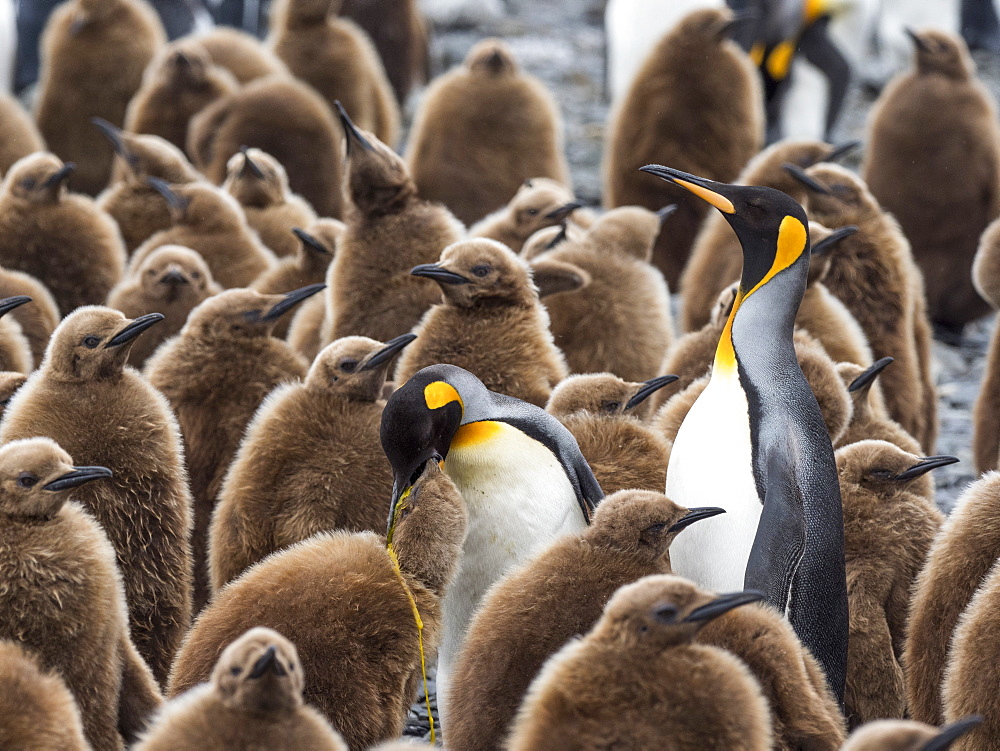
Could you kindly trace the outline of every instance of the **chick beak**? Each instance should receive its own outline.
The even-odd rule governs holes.
[[[286,293],[280,301],[275,304],[259,319],[263,322],[270,322],[276,320],[300,303],[323,290],[327,286],[323,283],[317,283]]]
[[[725,509],[717,507],[703,507],[690,509],[687,514],[668,528],[667,533],[676,533],[691,525],[698,521],[726,513]]]
[[[76,169],[76,164],[72,162],[67,162],[57,171],[50,176],[43,184],[43,188],[52,188],[60,185],[69,180]]]
[[[677,204],[670,204],[663,207],[655,212],[659,218],[660,226],[662,227],[670,216],[677,212],[678,206]]]
[[[116,334],[105,344],[105,348],[114,348],[125,344],[131,341],[137,337],[147,329],[164,319],[164,315],[157,313],[150,313],[133,320]]]
[[[159,283],[162,284],[173,287],[183,286],[188,284],[189,280],[177,270],[170,270],[159,279]]]
[[[664,375],[646,381],[642,387],[629,399],[624,408],[626,412],[638,406],[651,396],[652,394],[666,386],[678,380],[678,376],[674,375]]]
[[[339,100],[335,100],[335,104],[341,123],[346,135],[347,151],[347,155],[350,156],[351,145],[352,141],[356,141],[363,149],[370,151],[374,150],[374,147],[353,123]]]
[[[304,247],[316,253],[323,255],[331,255],[326,248],[318,239],[299,228],[293,228],[292,231],[300,241]]]
[[[894,361],[894,357],[884,357],[877,361],[852,381],[848,388],[848,392],[853,393],[862,389],[869,387],[883,370]]]
[[[830,233],[829,235],[813,245],[811,249],[811,255],[821,255],[829,250],[843,240],[855,234],[860,229],[856,226],[850,225],[838,229]]]
[[[900,473],[891,479],[897,482],[907,482],[915,479],[937,468],[953,464],[960,461],[958,457],[943,455],[923,458],[921,461]]]
[[[946,751],[959,738],[983,722],[984,717],[980,715],[972,715],[941,728],[939,734],[921,747],[920,751]]]
[[[277,655],[276,646],[270,645],[261,657],[255,662],[251,671],[247,676],[248,679],[255,680],[261,678],[269,672],[272,672],[279,677],[287,674],[287,672],[277,659]]]
[[[358,369],[359,372],[371,370],[389,362],[408,345],[418,337],[414,334],[408,333],[395,338],[386,343],[383,347],[368,357],[361,365]]]
[[[27,303],[32,302],[32,298],[28,296],[13,296],[0,300],[0,317],[21,306]]]
[[[183,214],[187,207],[189,201],[172,190],[169,183],[161,178],[155,177],[147,177],[147,183],[164,197],[172,212],[179,214]]]
[[[911,39],[918,50],[924,52],[929,52],[930,48],[928,44],[916,31],[909,27],[904,27],[904,31]]]
[[[789,163],[785,163],[781,167],[803,185],[812,192],[823,195],[829,195],[830,191],[827,188],[805,172],[802,168],[797,165]]]
[[[472,281],[463,276],[448,270],[437,264],[422,264],[412,268],[410,274],[414,276],[429,278],[441,283],[455,285],[469,284]]]
[[[241,168],[240,175],[245,177],[248,173],[256,179],[264,179],[264,174],[257,163],[248,155],[249,147],[245,146],[241,146],[240,151],[243,157],[243,164]]]
[[[726,214],[736,214],[736,208],[730,199],[724,195],[725,186],[703,178],[675,169],[658,165],[648,165],[640,168],[640,171],[646,172],[684,188],[693,194],[704,200],[720,211]]]
[[[764,600],[764,594],[754,590],[745,591],[720,595],[707,604],[697,608],[684,618],[684,622],[691,623],[704,623],[720,616],[738,607]]]
[[[858,140],[853,140],[834,146],[830,152],[822,161],[829,162],[833,162],[837,161],[848,154],[861,147],[862,143]]]
[[[114,477],[110,469],[99,466],[82,466],[73,467],[73,471],[69,472],[42,486],[41,490],[50,491],[61,491],[75,488],[95,480]]]
[[[586,205],[581,201],[571,201],[555,209],[543,217],[548,220],[561,221],[567,218],[576,210]]]
[[[126,156],[126,151],[124,142],[121,137],[121,129],[104,119],[99,117],[91,117],[90,121],[107,139],[116,153],[121,156]]]

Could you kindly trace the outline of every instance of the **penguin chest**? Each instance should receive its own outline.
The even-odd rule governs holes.
[[[686,507],[713,506],[725,508],[727,513],[694,524],[680,533],[669,549],[672,571],[714,591],[743,590],[746,566],[755,537],[762,510],[752,471],[752,448],[747,397],[736,375],[727,377],[713,378],[693,406],[680,427],[671,454],[667,472],[666,493],[673,501]]]

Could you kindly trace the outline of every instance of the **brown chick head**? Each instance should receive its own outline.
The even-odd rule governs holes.
[[[223,188],[243,206],[265,207],[283,204],[287,199],[289,187],[287,173],[278,160],[260,149],[243,147],[239,153],[232,155],[227,164],[227,175]]]
[[[4,180],[2,192],[35,204],[57,204],[67,190],[66,184],[75,170],[75,164],[71,162],[65,163],[53,154],[46,152],[36,152],[21,159],[11,166]]]
[[[401,351],[417,337],[413,334],[404,334],[385,343],[359,336],[344,337],[333,342],[317,355],[306,377],[306,386],[330,392],[354,401],[374,402],[381,398],[390,365]]]
[[[958,462],[958,458],[950,456],[921,457],[908,453],[894,444],[881,440],[864,440],[840,448],[835,454],[842,495],[855,494],[859,497],[871,497],[876,503],[901,492],[905,492],[912,481],[937,468]]]
[[[930,29],[918,32],[906,29],[915,45],[915,59],[917,71],[922,75],[942,75],[952,79],[965,80],[974,75],[975,66],[967,46],[962,38],[938,29]]]
[[[303,706],[304,676],[295,646],[275,630],[263,627],[257,627],[248,631],[229,645],[221,654],[212,673],[211,682],[222,703],[230,709],[256,713],[289,712]]]
[[[215,287],[210,270],[201,255],[192,249],[177,245],[164,245],[150,252],[133,274],[138,278],[145,299],[152,301],[160,300],[170,303],[180,300],[190,300],[192,304],[203,299],[212,292]]]
[[[519,71],[519,65],[511,50],[505,42],[496,38],[487,38],[479,42],[472,47],[465,58],[464,65],[474,76],[487,78],[516,75]]]
[[[473,307],[485,305],[515,305],[528,306],[537,302],[538,296],[527,263],[506,246],[496,241],[482,238],[472,238],[451,244],[443,250],[439,262],[435,264],[423,264],[412,269],[410,274],[434,280],[440,285],[446,303],[460,307]]]
[[[264,294],[252,289],[242,288],[229,289],[209,298],[192,310],[180,335],[196,337],[205,341],[229,341],[270,336],[278,320],[302,302],[325,288],[325,284],[314,284],[283,294]]]
[[[642,383],[628,382],[610,373],[572,375],[560,382],[553,391],[545,409],[555,417],[562,418],[581,413],[608,417],[631,416],[636,408],[658,390],[677,380],[677,376],[670,375],[658,377]]]
[[[392,213],[405,205],[408,200],[416,195],[416,187],[405,161],[388,146],[371,133],[356,127],[339,101],[336,106],[345,134],[345,148],[348,164],[344,179],[345,195],[364,216]]]
[[[128,320],[120,311],[100,306],[85,306],[77,309],[64,318],[51,336],[41,367],[48,376],[64,381],[80,381],[99,380],[114,377],[121,373],[126,363],[128,354],[135,339],[150,327],[165,318],[161,313],[152,313]]]
[[[877,202],[861,179],[842,166],[828,163],[821,163],[803,171],[799,170],[795,176],[807,189],[807,209],[811,219],[831,229],[840,228],[849,225],[858,225],[879,215],[881,210]]]

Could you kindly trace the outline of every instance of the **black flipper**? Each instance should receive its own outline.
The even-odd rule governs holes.
[[[829,34],[830,16],[825,16],[818,19],[805,29],[799,41],[798,49],[809,63],[816,67],[828,81],[828,94],[825,127],[825,139],[831,142],[834,129],[839,118],[851,79],[851,66]]]

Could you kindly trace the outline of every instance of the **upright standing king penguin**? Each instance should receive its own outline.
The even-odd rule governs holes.
[[[726,508],[726,514],[707,521],[670,547],[673,570],[716,592],[749,587],[764,592],[768,603],[787,614],[799,637],[820,661],[838,698],[843,698],[848,640],[848,618],[841,500],[833,450],[818,404],[800,369],[793,344],[793,324],[807,281],[810,252],[808,225],[803,208],[786,194],[766,187],[724,185],[666,167],[650,165],[641,169],[689,190],[721,211],[740,239],[744,260],[740,286],[717,348],[711,380],[682,423],[674,444],[667,472],[666,494],[679,504],[695,506],[708,499]]]
[[[383,411],[380,433],[381,443],[393,469],[394,480],[390,521],[395,518],[397,504],[405,499],[428,461],[444,461],[444,470],[459,489],[468,509],[468,533],[464,543],[460,568],[443,602],[444,627],[439,651],[438,686],[441,691],[473,614],[485,592],[499,577],[562,534],[583,531],[604,494],[571,433],[556,419],[538,407],[515,398],[489,391],[476,376],[457,366],[439,364],[422,368],[389,398]]]

